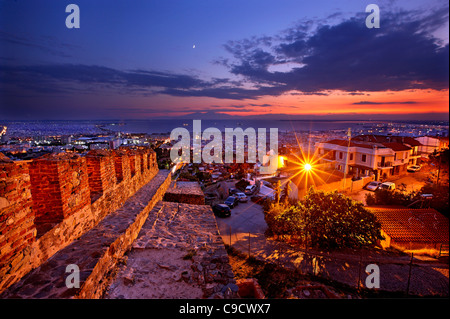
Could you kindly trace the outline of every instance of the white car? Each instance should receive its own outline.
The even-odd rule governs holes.
[[[256,185],[252,184],[254,185],[248,185],[245,190],[245,194],[249,195],[253,195],[253,194],[256,190]]]
[[[369,183],[366,187],[367,190],[373,191],[377,190],[382,183],[378,181],[373,181]]]
[[[248,202],[248,197],[243,193],[237,193],[233,196],[237,197],[240,202]]]
[[[382,183],[379,187],[379,189],[395,190],[395,183],[391,182],[386,182]]]
[[[416,172],[420,170],[421,168],[421,166],[419,165],[410,165],[412,166],[408,166],[407,169],[408,172]]]

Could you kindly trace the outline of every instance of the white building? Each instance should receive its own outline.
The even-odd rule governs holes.
[[[418,141],[422,144],[419,148],[419,152],[430,154],[434,152],[435,151],[439,151],[445,148],[449,148],[449,138],[447,137],[425,136],[421,136],[414,139]]]
[[[348,140],[338,139],[328,141],[315,144],[318,150],[319,162],[330,169],[339,171],[353,176],[360,177],[375,175],[375,180],[381,177],[385,178],[392,175],[396,175],[405,171],[408,165],[411,148],[404,144],[395,142],[387,143],[379,143],[355,141],[348,142]]]

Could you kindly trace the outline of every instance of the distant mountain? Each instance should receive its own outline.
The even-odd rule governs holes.
[[[240,116],[235,116],[222,113],[217,113],[214,111],[206,111],[204,112],[195,112],[187,115],[170,117],[164,117],[164,119],[183,119],[190,120],[188,119],[197,120],[215,120],[226,119],[230,119],[243,118]]]
[[[449,121],[449,113],[436,113],[386,114],[360,114],[356,113],[334,114],[317,115],[313,114],[266,114],[245,116],[241,115],[230,115],[213,111],[207,111],[203,112],[196,112],[186,115],[174,117],[164,117],[164,119],[184,119],[188,120],[192,119],[207,120],[281,120],[300,121],[304,120],[327,121],[343,121],[347,120],[364,121],[413,121],[417,120],[422,121]]]

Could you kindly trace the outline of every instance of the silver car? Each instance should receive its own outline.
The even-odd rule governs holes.
[[[243,193],[236,193],[234,196],[238,198],[240,202],[248,202],[248,197]]]
[[[381,182],[377,181],[373,181],[369,183],[366,187],[366,189],[372,191],[376,191],[379,187],[381,184]]]

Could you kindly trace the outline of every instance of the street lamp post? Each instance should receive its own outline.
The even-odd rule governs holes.
[[[350,147],[351,137],[351,128],[348,128],[348,132],[347,134],[348,138],[348,142],[346,158],[345,163],[344,171],[343,188],[343,192],[345,189],[346,184],[346,180],[348,165],[349,151]]]

